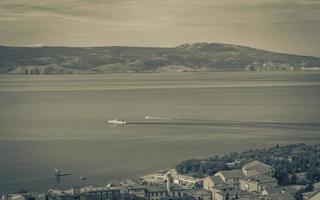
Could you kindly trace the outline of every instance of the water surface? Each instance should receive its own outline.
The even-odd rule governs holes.
[[[177,73],[90,75],[20,76],[0,75],[0,192],[9,192],[25,189],[36,191],[75,185],[104,184],[111,180],[134,177],[160,169],[172,167],[181,160],[255,148],[268,147],[277,144],[300,143],[298,142],[315,143],[320,141],[320,73],[288,73],[274,72],[270,73],[239,72],[235,73]],[[73,174],[58,181],[53,177],[53,168],[59,168]],[[106,120],[116,118],[126,120],[129,124],[124,127],[115,127],[106,124]],[[145,114],[159,119],[144,120]],[[87,176],[87,181],[80,181],[79,176]]]

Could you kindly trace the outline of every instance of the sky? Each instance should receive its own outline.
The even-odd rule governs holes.
[[[172,47],[185,43],[204,42],[211,42],[228,43],[248,46],[280,52],[291,53],[306,55],[320,56],[320,0],[0,0],[0,45],[21,46],[39,44],[43,44],[51,46],[139,46]]]

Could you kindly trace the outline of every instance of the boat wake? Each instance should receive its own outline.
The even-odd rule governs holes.
[[[238,121],[218,120],[172,120],[168,121],[147,121],[149,122],[143,121],[129,122],[126,124],[139,125],[152,125],[175,126],[201,126],[224,127],[237,127],[258,128],[265,128],[288,129],[311,130],[320,130],[320,123],[307,123],[285,122],[276,122],[254,121]],[[157,119],[167,119],[165,118],[154,118]]]
[[[170,118],[158,117],[145,115],[144,119],[149,120],[170,120]]]

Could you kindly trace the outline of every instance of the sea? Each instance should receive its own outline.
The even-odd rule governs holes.
[[[301,143],[312,144],[320,142],[320,72],[301,72],[206,72],[106,74],[48,75],[0,75],[0,193],[15,192],[25,190],[36,192],[46,191],[50,188],[59,189],[90,185],[103,185],[125,179],[134,179],[142,175],[164,169],[174,168],[180,161],[192,158],[201,158],[259,148],[267,148],[277,144],[282,145]],[[54,175],[54,168],[72,174],[57,179]],[[126,125],[107,124],[107,120],[117,119],[127,121]],[[85,180],[79,179],[86,176]]]

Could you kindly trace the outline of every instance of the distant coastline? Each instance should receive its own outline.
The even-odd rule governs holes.
[[[0,74],[92,74],[115,73],[137,73],[160,72],[188,72],[233,71],[320,71],[320,58],[318,57],[279,53],[238,45],[218,43],[204,43],[184,44],[172,48],[148,47],[128,47],[124,46],[96,47],[50,47],[46,46],[32,47],[16,47],[0,46]]]

